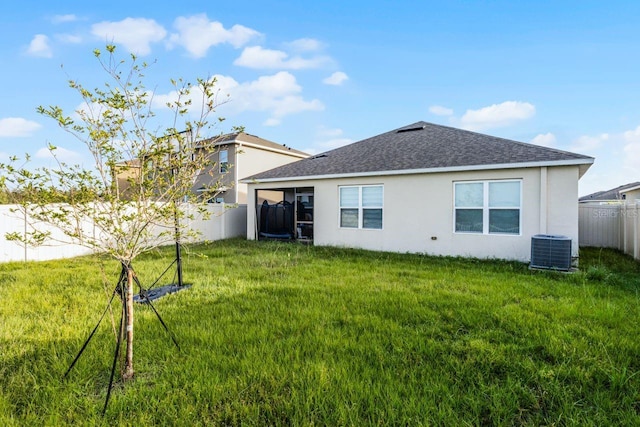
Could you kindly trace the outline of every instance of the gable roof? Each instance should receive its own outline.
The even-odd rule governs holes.
[[[640,181],[619,186],[615,188],[607,190],[596,192],[579,198],[579,202],[594,201],[617,200],[623,199],[620,193],[636,188],[640,186]]]
[[[582,165],[580,175],[582,175],[594,161],[592,157],[505,139],[421,121],[361,141],[248,177],[244,181],[276,181],[296,179],[313,179],[394,174],[424,173],[435,172],[568,165]]]
[[[289,155],[301,158],[305,158],[309,157],[309,154],[292,148],[285,145],[276,143],[257,136],[252,135],[244,132],[237,132],[206,139],[198,142],[198,146],[205,146],[213,143],[213,146],[220,146],[236,144],[257,148]]]

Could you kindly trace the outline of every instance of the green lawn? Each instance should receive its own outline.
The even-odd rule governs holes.
[[[393,254],[299,245],[230,240],[190,248],[185,260],[185,277],[194,287],[159,300],[154,304],[179,341],[183,351],[177,351],[148,306],[136,306],[135,379],[125,385],[116,383],[105,418],[101,417],[115,341],[111,318],[107,317],[68,379],[61,378],[104,309],[120,269],[115,262],[94,257],[51,262],[0,264],[0,425],[390,425],[640,425],[640,264],[613,251],[590,249],[581,251],[581,271],[574,274],[536,272],[519,263]],[[139,258],[135,266],[143,283],[151,283],[172,260],[172,249]]]

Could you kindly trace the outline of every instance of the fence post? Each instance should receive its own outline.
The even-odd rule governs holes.
[[[623,234],[622,245],[621,249],[623,253],[627,253],[627,207],[626,203],[621,206],[622,216],[621,214],[622,232]]]
[[[23,230],[24,234],[23,233],[24,241],[23,245],[24,249],[24,262],[28,262],[28,247],[26,243],[27,235],[27,225],[28,221],[26,208],[23,212],[24,226]]]
[[[639,224],[640,219],[639,218],[639,202],[636,202],[634,208],[634,232],[633,236],[634,258],[636,259],[640,259],[640,238],[639,233],[640,229]]]
[[[226,227],[227,216],[225,215],[224,214],[227,208],[226,207],[226,203],[222,203],[221,205],[222,207],[220,215],[221,217],[221,239],[225,239],[227,236],[226,237],[227,231],[227,225]]]

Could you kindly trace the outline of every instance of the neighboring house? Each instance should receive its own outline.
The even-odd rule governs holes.
[[[612,189],[596,192],[579,198],[579,203],[594,202],[600,202],[604,203],[608,202],[621,201],[626,199],[630,200],[635,199],[640,199],[640,182],[635,182],[623,185],[622,185]]]
[[[635,186],[629,187],[619,191],[620,194],[622,198],[628,202],[640,202],[640,182],[637,182]]]
[[[309,157],[308,154],[262,138],[242,132],[238,133],[227,134],[197,142],[197,148],[210,151],[215,170],[203,170],[194,180],[193,192],[197,193],[199,189],[219,180],[222,190],[212,202],[234,204],[247,204],[247,184],[238,182],[240,177],[254,174]],[[117,173],[118,185],[122,193],[126,197],[129,185],[127,180],[136,175],[139,161],[134,160],[129,162]]]
[[[531,236],[538,234],[564,235],[572,238],[572,255],[578,254],[578,181],[595,160],[591,157],[424,122],[419,122],[315,156],[242,179],[248,185],[247,214],[247,232],[249,240],[270,236],[264,229],[263,193],[279,192],[281,199],[294,209],[291,237],[312,241],[316,244],[362,248],[374,250],[507,259],[530,260]]]
[[[205,147],[209,141],[214,141],[213,146],[207,146],[212,152],[217,170],[211,175],[207,173],[200,175],[207,178],[197,178],[194,185],[196,190],[206,184],[202,179],[219,179],[224,190],[217,196],[216,202],[247,204],[247,184],[239,182],[239,178],[251,175],[309,157],[308,154],[256,136],[242,132],[222,136],[200,142],[198,146]]]

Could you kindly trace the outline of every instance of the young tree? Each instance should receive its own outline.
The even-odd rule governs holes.
[[[108,77],[104,87],[91,90],[72,79],[68,85],[85,101],[74,115],[68,115],[58,106],[38,107],[39,113],[56,121],[58,125],[85,145],[92,159],[91,166],[70,165],[57,159],[55,146],[50,144],[49,149],[56,160],[56,167],[30,168],[29,155],[25,156],[24,163],[14,156],[8,163],[0,164],[0,188],[30,220],[27,233],[12,233],[6,237],[30,245],[41,245],[54,236],[39,226],[44,225],[53,226],[64,234],[66,240],[107,254],[119,261],[126,284],[120,291],[123,305],[124,321],[120,333],[126,335],[126,353],[122,376],[125,381],[133,376],[133,319],[134,273],[132,263],[141,253],[192,235],[192,231],[180,226],[180,219],[195,215],[207,215],[206,203],[219,192],[219,180],[214,177],[214,152],[216,139],[202,137],[213,127],[207,120],[218,105],[215,79],[199,79],[196,84],[172,79],[172,100],[163,105],[171,112],[156,116],[154,105],[154,93],[146,88],[143,82],[148,64],[139,62],[135,54],[119,61],[115,45],[106,45],[106,55],[96,49],[93,53]],[[196,177],[205,173],[211,174],[210,184],[194,193],[193,185]],[[189,200],[190,210],[180,209],[180,202]]]

